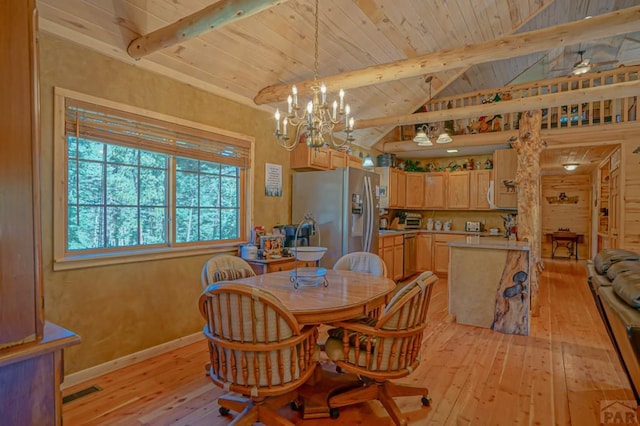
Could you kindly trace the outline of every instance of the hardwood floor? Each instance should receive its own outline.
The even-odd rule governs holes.
[[[519,424],[542,425],[599,425],[600,400],[633,400],[633,394],[589,293],[582,262],[548,259],[540,284],[540,316],[533,318],[530,336],[505,335],[489,330],[448,322],[446,280],[439,280],[430,305],[430,323],[426,331],[420,367],[411,375],[398,381],[425,384],[430,390],[432,407],[422,407],[418,398],[398,398],[400,409],[410,415],[412,425],[508,425]],[[208,357],[205,342],[199,342],[67,389],[65,395],[97,384],[102,390],[64,404],[64,425],[227,425],[232,418],[219,416],[216,399],[222,392],[203,373]],[[284,406],[281,411],[295,423],[303,426],[355,424],[383,425],[391,423],[378,401],[341,409],[339,419],[301,420],[297,413]]]

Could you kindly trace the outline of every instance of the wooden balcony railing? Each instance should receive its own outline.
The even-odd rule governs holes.
[[[620,67],[616,69],[541,81],[521,84],[469,94],[434,99],[426,104],[426,111],[432,112],[455,108],[459,108],[514,99],[545,95],[638,80],[640,76],[640,65],[631,67]],[[576,103],[542,109],[542,129],[570,128],[575,127],[622,123],[637,120],[637,95],[619,98],[605,99],[594,102]],[[442,123],[446,129],[453,127],[454,135],[503,131],[517,129],[520,113],[503,113],[489,116],[461,119]],[[416,128],[421,125],[398,127],[394,140],[406,140],[411,138]]]

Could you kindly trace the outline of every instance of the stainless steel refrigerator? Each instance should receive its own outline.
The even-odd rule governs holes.
[[[317,235],[310,239],[310,245],[319,245],[329,248],[320,262],[321,266],[329,268],[344,254],[359,251],[365,251],[378,254],[379,217],[378,212],[379,190],[379,175],[373,172],[350,168],[339,168],[332,171],[298,172],[293,175],[292,202],[292,222],[297,223],[302,221],[306,213],[311,213],[316,221]]]

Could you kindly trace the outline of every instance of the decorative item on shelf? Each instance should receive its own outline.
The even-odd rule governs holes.
[[[485,162],[485,166],[484,168],[489,170],[492,169],[493,169],[493,161],[491,159],[487,159]]]
[[[443,227],[444,231],[451,231],[452,227],[452,221],[450,220],[448,220],[444,222]]]
[[[423,172],[426,170],[421,166],[420,165],[420,161],[407,159],[405,162],[405,166],[404,170],[408,172]]]
[[[434,229],[434,223],[433,218],[428,218],[426,222],[426,229],[430,231]]]
[[[469,158],[465,164],[465,167],[463,167],[467,170],[474,170],[475,165],[474,160],[473,158]]]
[[[433,172],[437,171],[437,167],[435,163],[431,162],[430,162],[426,164],[425,169],[426,172]]]
[[[304,141],[308,147],[319,148],[327,145],[326,137],[330,142],[332,146],[341,151],[347,151],[353,139],[352,134],[354,127],[354,118],[350,116],[350,106],[344,103],[344,91],[340,88],[339,97],[339,102],[334,100],[331,108],[328,106],[326,93],[328,87],[318,81],[318,7],[319,1],[315,0],[314,29],[314,74],[313,85],[311,86],[312,96],[305,109],[301,111],[298,101],[298,94],[296,86],[292,86],[292,93],[287,100],[287,114],[281,123],[279,109],[275,113],[275,134],[278,145],[290,151],[294,150],[301,139],[301,135],[305,135]],[[342,141],[334,138],[333,134],[335,125],[344,122],[345,139]],[[295,137],[289,138],[288,125],[294,126]]]

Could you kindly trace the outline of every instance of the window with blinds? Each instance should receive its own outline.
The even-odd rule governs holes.
[[[131,111],[131,107],[119,111],[110,101],[108,106],[64,96],[64,168],[64,216],[64,257],[135,253],[145,249],[167,249],[227,244],[240,241],[243,233],[246,214],[245,175],[250,166],[252,142],[225,132],[217,133],[201,128],[158,118],[158,114]]]

